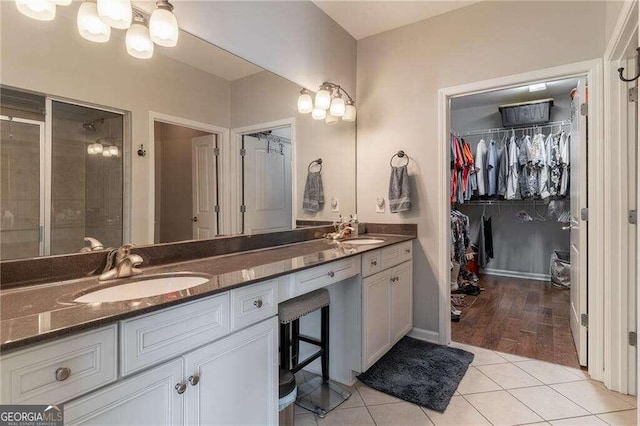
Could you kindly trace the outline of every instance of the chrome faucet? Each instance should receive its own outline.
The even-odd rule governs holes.
[[[136,254],[131,253],[131,249],[135,246],[132,244],[125,244],[117,249],[110,252],[107,258],[107,264],[103,272],[98,279],[103,281],[120,278],[124,278],[142,274],[144,272],[136,267],[143,263],[143,258]]]
[[[98,240],[94,238],[90,237],[84,237],[84,241],[90,244],[89,245],[84,247],[79,251],[82,253],[94,251],[103,250],[104,249],[104,245]]]

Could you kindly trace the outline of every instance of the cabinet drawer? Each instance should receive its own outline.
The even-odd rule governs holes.
[[[294,296],[295,297],[349,278],[360,273],[360,256],[355,256],[345,259],[336,261],[304,271],[295,274],[294,283],[295,287]]]
[[[412,241],[406,241],[408,242],[399,243],[382,249],[381,262],[382,266],[381,267],[382,270],[387,269],[394,266],[406,261],[412,259]]]
[[[0,400],[2,404],[56,404],[64,402],[113,381],[117,378],[116,360],[117,353],[116,323],[110,326],[58,340],[54,342],[40,345],[0,357],[2,367]]]
[[[141,369],[172,358],[225,335],[229,333],[229,292],[223,294],[189,303],[141,317],[138,317],[120,322],[121,375],[125,376]]]
[[[278,304],[278,280],[276,279],[261,284],[257,284],[231,291],[231,331],[236,330],[269,317],[277,314]]]
[[[370,252],[364,253],[362,256],[362,277],[366,277],[381,271],[381,250],[375,250]]]

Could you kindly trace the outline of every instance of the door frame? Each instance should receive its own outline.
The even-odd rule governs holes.
[[[222,192],[218,195],[220,203],[220,225],[219,234],[227,234],[231,232],[231,226],[229,217],[225,212],[225,207],[230,205],[229,193],[228,168],[228,163],[224,161],[227,151],[229,151],[229,129],[211,124],[153,111],[149,111],[149,142],[147,147],[145,148],[149,157],[149,171],[148,175],[149,179],[148,187],[149,201],[148,213],[149,217],[148,232],[152,240],[155,240],[155,122],[158,122],[180,126],[215,134],[219,141],[218,146],[220,151],[218,165],[219,190]]]
[[[46,198],[51,199],[51,176],[44,170],[48,167],[50,172],[50,164],[51,160],[47,159],[45,150],[46,148],[46,122],[3,115],[0,115],[0,120],[9,122],[9,124],[13,122],[39,126],[39,129],[39,196],[39,242],[38,246],[39,256],[49,255],[45,251],[46,244],[45,237],[46,229],[45,225],[46,217],[50,217],[51,211],[51,205],[46,203]],[[48,234],[50,237],[50,230]]]
[[[243,135],[279,128],[291,127],[291,157],[292,195],[291,199],[292,205],[292,230],[296,227],[297,186],[296,149],[296,118],[292,117],[284,119],[231,129],[230,133],[231,147],[228,157],[223,157],[231,166],[230,172],[231,186],[230,185],[231,200],[229,214],[232,220],[232,228],[234,234],[242,234],[242,214],[239,208],[241,204],[242,179],[241,172],[242,167],[240,155],[233,155],[240,152]]]
[[[533,84],[539,82],[586,76],[589,83],[589,119],[588,138],[589,142],[588,151],[588,194],[590,219],[587,225],[588,231],[588,307],[589,317],[588,366],[591,377],[597,380],[602,380],[604,363],[603,357],[604,353],[604,308],[603,261],[604,257],[603,240],[604,208],[602,200],[603,196],[603,160],[604,144],[596,141],[603,141],[602,73],[603,62],[600,58],[586,61],[440,89],[438,93],[438,140],[437,149],[440,171],[438,175],[439,197],[438,238],[439,244],[438,273],[439,301],[439,343],[446,345],[451,342],[450,299],[450,228],[449,223],[450,207],[449,157],[450,99],[458,97]]]
[[[628,228],[627,212],[630,208],[628,197],[628,171],[626,157],[628,146],[628,123],[629,104],[627,90],[633,84],[620,81],[617,70],[620,66],[628,68],[625,62],[631,48],[639,45],[639,7],[637,2],[626,0],[623,6],[604,54],[604,110],[608,112],[604,118],[604,126],[607,148],[604,152],[604,180],[612,186],[605,192],[604,205],[607,218],[604,245],[607,254],[604,265],[606,280],[604,284],[604,304],[605,308],[604,327],[607,333],[604,348],[605,369],[604,374],[604,384],[610,389],[626,394],[634,388],[633,377],[637,372],[629,369],[632,352],[627,337],[630,330],[628,317],[633,314],[629,306],[628,271],[631,266],[627,256],[630,238],[640,238],[629,233]],[[640,182],[637,182],[636,190],[640,190]],[[639,301],[635,299],[636,311]]]

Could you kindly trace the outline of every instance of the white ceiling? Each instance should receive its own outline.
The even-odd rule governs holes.
[[[386,31],[416,22],[457,9],[477,2],[480,0],[469,0],[465,1],[457,0],[417,0],[413,1],[399,0],[385,0],[381,1],[361,0],[338,1],[334,0],[313,0],[315,4],[348,32],[357,40]]]

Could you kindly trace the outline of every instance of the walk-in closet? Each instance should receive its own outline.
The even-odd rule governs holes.
[[[450,106],[451,180],[451,303],[452,341],[575,367],[585,363],[580,358],[580,331],[576,307],[580,300],[580,283],[586,279],[580,272],[586,265],[583,248],[586,233],[577,200],[586,192],[585,162],[580,155],[586,145],[587,105],[587,79],[573,78],[493,91],[453,99]]]

